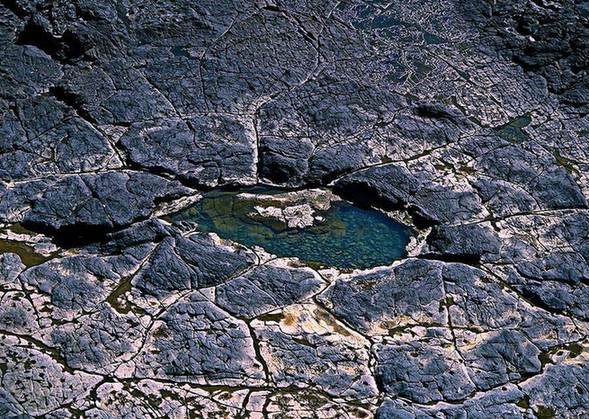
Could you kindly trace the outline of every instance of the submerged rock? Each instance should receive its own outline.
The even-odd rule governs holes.
[[[238,199],[253,200],[260,203],[253,208],[260,216],[271,218],[285,224],[289,228],[305,228],[323,220],[323,218],[319,213],[329,210],[333,202],[341,200],[338,196],[325,189],[311,189],[292,192],[267,194],[262,193],[256,194],[243,193],[238,195]]]
[[[345,269],[370,267],[389,264],[405,255],[410,232],[408,228],[379,211],[357,207],[343,201],[327,190],[315,189],[284,193],[277,189],[257,187],[246,193],[215,191],[206,194],[197,204],[171,216],[169,220],[179,225],[185,224],[193,225],[202,231],[214,232],[222,237],[250,247],[257,246],[279,257],[295,257],[314,266],[331,266]]]

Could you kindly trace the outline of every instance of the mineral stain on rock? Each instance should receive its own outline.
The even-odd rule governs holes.
[[[195,205],[170,217],[175,222],[195,222],[201,231],[217,233],[221,237],[248,246],[259,246],[280,257],[296,257],[311,264],[349,269],[387,265],[405,256],[410,234],[409,228],[376,210],[357,207],[345,201],[325,197],[329,192],[314,190],[311,196],[303,197],[300,192],[282,193],[278,189],[252,188],[247,193],[230,191],[214,191],[207,194]],[[300,203],[302,198],[309,199],[309,203]]]

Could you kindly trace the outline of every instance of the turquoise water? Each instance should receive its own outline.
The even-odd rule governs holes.
[[[360,208],[343,201],[333,202],[330,210],[315,213],[325,220],[305,228],[290,228],[276,219],[262,217],[255,212],[254,206],[277,205],[271,200],[237,198],[238,192],[213,191],[205,195],[203,199],[193,206],[170,217],[172,222],[196,222],[200,231],[217,233],[221,237],[248,246],[256,245],[275,255],[285,257],[297,257],[308,264],[344,268],[366,268],[390,264],[395,260],[405,256],[410,233],[408,228],[378,211]],[[262,192],[266,195],[270,193],[266,189]]]

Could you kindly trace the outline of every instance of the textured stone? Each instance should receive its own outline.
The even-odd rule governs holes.
[[[188,190],[179,184],[151,174],[136,172],[107,172],[98,174],[73,175],[51,180],[49,184],[42,185],[43,191],[38,195],[27,197],[32,204],[29,210],[25,212],[22,220],[24,224],[34,229],[55,233],[66,231],[75,236],[87,231],[96,234],[123,227],[147,217],[154,211],[159,202],[176,198],[188,193]],[[7,206],[14,205],[11,194],[4,194],[6,201],[2,203]],[[11,220],[10,213],[4,211],[0,216]],[[34,193],[38,193],[33,183]]]
[[[0,2],[0,404],[0,417],[220,417],[539,418],[588,416],[589,222],[589,9],[583,1],[484,0],[324,1],[166,0],[155,2],[5,0]],[[269,226],[281,222],[281,235],[317,222],[331,202],[340,198],[382,211],[410,226],[411,238],[406,257],[372,269],[348,271],[308,266],[202,232],[193,222],[172,223],[165,216],[195,202],[209,189],[270,184],[285,188],[278,201],[263,199]]]
[[[309,297],[319,292],[322,287],[323,282],[314,271],[307,268],[299,268],[284,266],[284,262],[278,261],[271,261],[266,264],[259,266],[236,278],[216,287],[216,293],[215,303],[230,313],[240,317],[252,318],[273,310],[284,307]]]

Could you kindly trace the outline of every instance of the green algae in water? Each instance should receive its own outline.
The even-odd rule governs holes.
[[[508,123],[500,127],[496,128],[498,135],[504,139],[513,143],[519,144],[528,140],[528,136],[523,129],[529,125],[533,119],[528,115],[523,115],[523,116],[516,118]]]
[[[296,257],[309,264],[345,268],[366,268],[391,264],[392,262],[405,256],[410,232],[408,228],[382,213],[375,210],[356,207],[344,201],[333,201],[330,210],[315,213],[324,220],[306,228],[290,228],[283,222],[257,214],[255,206],[279,206],[276,201],[262,197],[250,199],[240,198],[237,192],[214,191],[208,194],[194,206],[170,217],[173,222],[189,221],[197,223],[200,231],[213,232],[224,238],[248,246],[260,246],[270,253],[283,257]],[[267,196],[268,190],[261,192]]]
[[[14,241],[6,240],[0,240],[0,254],[5,253],[14,253],[18,254],[22,261],[24,265],[28,267],[38,265],[44,263],[50,258],[39,254],[35,252],[34,248],[23,243]]]

